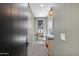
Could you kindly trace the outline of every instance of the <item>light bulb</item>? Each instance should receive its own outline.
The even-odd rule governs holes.
[[[52,16],[53,14],[53,12],[51,11],[49,11],[49,16]]]

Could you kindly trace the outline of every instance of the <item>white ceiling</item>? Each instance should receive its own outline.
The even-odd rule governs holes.
[[[29,4],[31,9],[34,16],[35,17],[46,17],[48,14],[48,10],[49,12],[51,5],[52,7],[51,3],[43,3],[43,7],[39,6],[42,4],[40,3],[31,3]]]

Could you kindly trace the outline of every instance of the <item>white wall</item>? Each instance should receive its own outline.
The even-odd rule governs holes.
[[[34,18],[31,10],[29,6],[28,9],[28,16],[27,14],[28,18],[28,41],[29,43],[33,43],[34,39]]]
[[[79,4],[55,4],[55,18],[54,16],[55,24],[55,34],[54,38],[55,36],[54,43],[54,55],[57,55],[55,56],[60,55],[66,55],[67,56],[72,55],[70,56],[74,55],[78,55],[79,57]],[[65,37],[66,41],[60,40],[60,33],[65,33],[66,37],[65,35],[66,39]]]

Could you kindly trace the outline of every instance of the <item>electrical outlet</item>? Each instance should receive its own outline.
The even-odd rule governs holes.
[[[65,41],[65,33],[61,33],[60,35],[60,39]]]

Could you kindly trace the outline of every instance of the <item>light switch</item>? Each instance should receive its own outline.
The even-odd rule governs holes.
[[[61,33],[60,35],[60,39],[65,41],[65,33]]]

